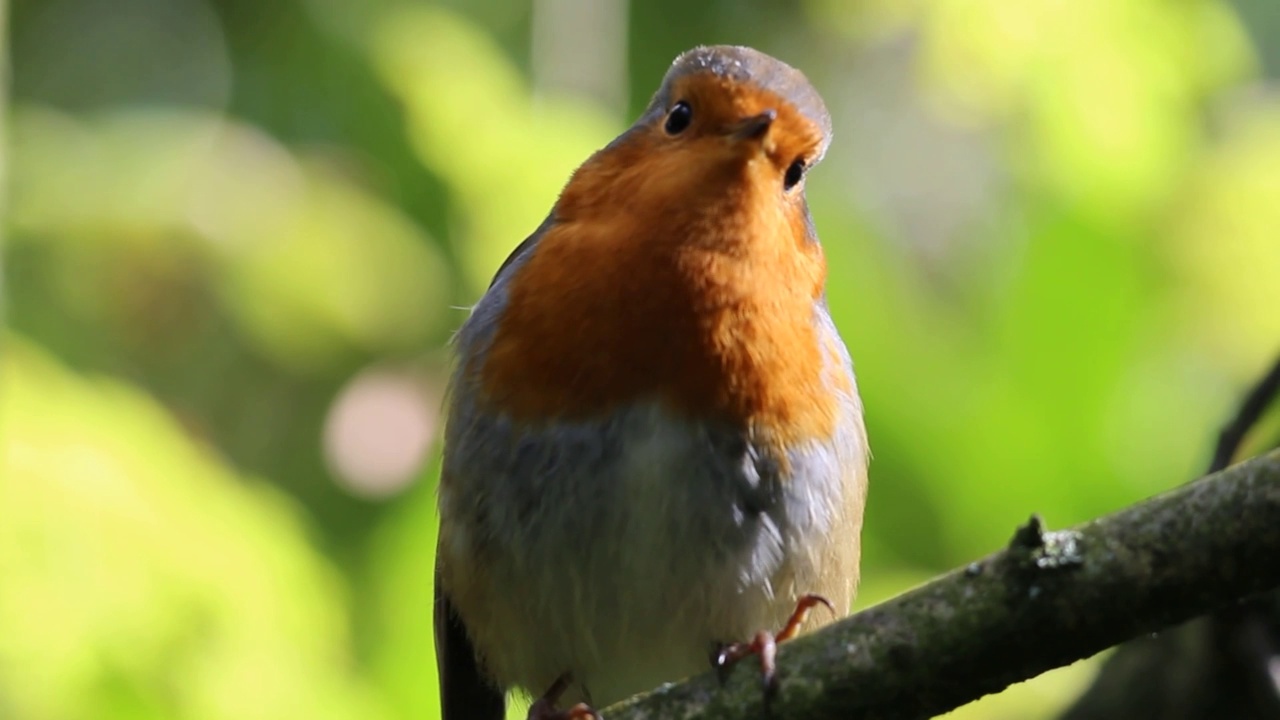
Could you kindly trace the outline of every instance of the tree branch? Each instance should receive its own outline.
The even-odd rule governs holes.
[[[1155,631],[1280,585],[1280,452],[1272,452],[1068,531],[1044,532],[1037,517],[1018,531],[1008,548],[808,636],[780,646],[778,658],[781,687],[768,718],[921,718],[941,713],[1046,671],[1086,657],[1137,635]],[[606,708],[607,720],[764,718],[758,674],[742,666],[722,689],[710,673]]]
[[[1123,720],[1134,717],[1157,717],[1173,720],[1225,717],[1237,720],[1280,718],[1280,677],[1273,669],[1280,655],[1280,590],[1254,596],[1249,601],[1224,607],[1151,637],[1138,637],[1120,646],[1101,667],[1091,686],[1061,715],[1062,720]],[[1222,428],[1208,473],[1220,471],[1237,459],[1245,440],[1280,394],[1280,358],[1276,359],[1270,371],[1249,391],[1234,417]]]

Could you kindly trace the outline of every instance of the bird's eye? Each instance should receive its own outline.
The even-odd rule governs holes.
[[[692,109],[688,103],[684,101],[678,101],[669,113],[665,125],[666,132],[671,135],[676,135],[682,132],[690,125],[692,118]]]
[[[805,169],[805,163],[803,158],[797,158],[788,168],[784,177],[784,190],[789,191],[797,185],[803,177]]]

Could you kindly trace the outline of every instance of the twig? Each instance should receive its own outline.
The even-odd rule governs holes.
[[[1280,357],[1268,374],[1262,378],[1248,394],[1232,421],[1221,430],[1213,458],[1207,472],[1216,472],[1227,467],[1234,458],[1246,436],[1280,392]]]

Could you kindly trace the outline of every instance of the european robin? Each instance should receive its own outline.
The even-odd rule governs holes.
[[[536,697],[531,718],[587,717],[608,703],[700,671],[710,661],[722,668],[746,655],[759,654],[769,696],[774,642],[829,621],[838,613],[804,612],[819,601],[845,614],[857,587],[869,451],[851,361],[825,306],[826,267],[804,195],[805,173],[825,155],[832,127],[821,97],[799,71],[749,47],[698,47],[677,57],[641,118],[577,169],[542,225],[512,253],[455,337],[458,360],[452,381],[440,485],[435,617],[443,709],[445,720],[503,717],[505,690],[522,690]]]

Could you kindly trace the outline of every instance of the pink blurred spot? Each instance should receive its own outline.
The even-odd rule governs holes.
[[[327,462],[338,483],[354,494],[370,498],[385,498],[401,492],[416,479],[432,445],[439,421],[438,396],[429,381],[411,372],[371,368],[354,377],[340,393],[331,407],[324,432],[324,448]]]

